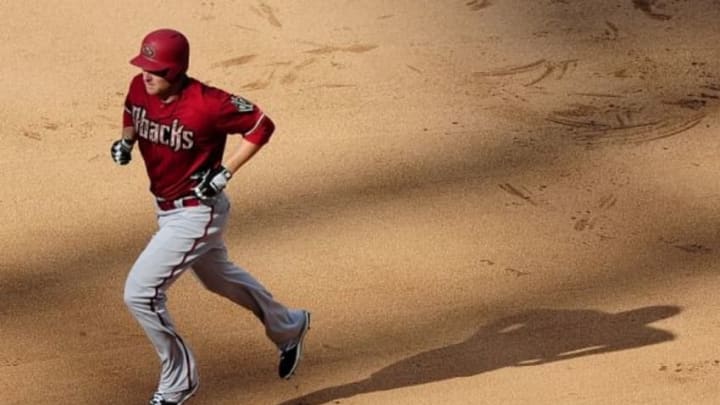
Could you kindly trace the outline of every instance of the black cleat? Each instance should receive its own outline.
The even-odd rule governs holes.
[[[286,379],[290,379],[296,370],[301,359],[304,339],[307,332],[310,328],[310,314],[308,311],[304,311],[305,319],[305,323],[296,343],[288,348],[281,351],[278,372],[280,378]]]

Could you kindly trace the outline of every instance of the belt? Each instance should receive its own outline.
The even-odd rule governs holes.
[[[166,200],[156,199],[157,205],[159,209],[164,211],[181,208],[198,206],[202,203],[197,197],[193,196],[189,196],[183,197],[175,200]]]

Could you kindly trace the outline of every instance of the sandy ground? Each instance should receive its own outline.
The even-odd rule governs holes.
[[[234,210],[226,239],[233,259],[253,273],[285,304],[312,309],[314,319],[298,374],[289,382],[276,379],[276,353],[253,316],[207,291],[188,273],[170,291],[170,310],[199,360],[202,385],[192,404],[717,404],[720,373],[719,332],[720,186],[717,153],[720,143],[720,0],[592,0],[198,1],[7,1],[0,2],[0,165],[2,193],[0,197],[0,404],[142,404],[154,389],[159,368],[153,350],[121,301],[125,274],[157,226],[141,161],[119,168],[109,160],[109,144],[118,137],[123,98],[134,69],[129,63],[145,33],[160,26],[181,29],[191,39],[193,76],[242,95],[261,105],[279,125],[273,141],[230,182]]]

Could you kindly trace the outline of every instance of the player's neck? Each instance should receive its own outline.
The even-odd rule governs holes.
[[[180,94],[187,83],[189,79],[186,75],[184,75],[174,82],[172,84],[166,91],[162,93],[157,95],[161,102],[167,104],[171,103],[175,101],[180,98]]]

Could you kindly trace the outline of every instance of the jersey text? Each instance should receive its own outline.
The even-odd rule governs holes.
[[[168,146],[175,151],[192,149],[194,142],[194,135],[193,131],[185,130],[183,125],[179,123],[179,119],[174,119],[171,125],[161,124],[146,118],[147,112],[145,108],[132,106],[132,115],[135,132],[141,137],[151,142]]]

